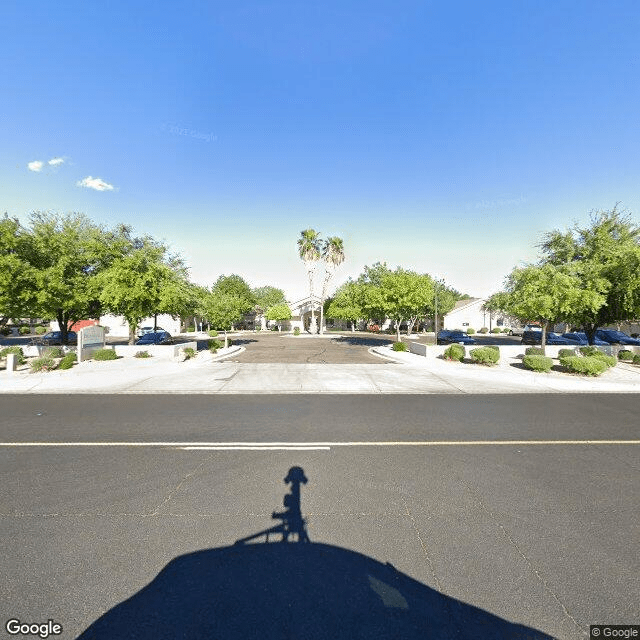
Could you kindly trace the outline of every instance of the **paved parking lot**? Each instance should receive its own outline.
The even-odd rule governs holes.
[[[371,346],[381,346],[392,341],[391,336],[359,335],[344,334],[343,336],[321,337],[308,337],[304,335],[297,337],[287,334],[265,333],[250,333],[234,339],[234,344],[244,345],[247,350],[232,360],[243,363],[288,363],[311,364],[381,364],[385,361],[367,352]]]

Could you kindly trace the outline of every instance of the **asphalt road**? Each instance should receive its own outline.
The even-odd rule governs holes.
[[[261,332],[240,337],[234,340],[234,344],[242,344],[248,348],[233,360],[239,362],[264,363],[292,363],[311,364],[315,363],[344,364],[381,364],[381,359],[367,352],[370,347],[388,344],[392,339],[388,336],[383,337],[372,335],[348,335],[332,337],[315,338],[305,336],[297,337],[269,332]]]
[[[453,396],[336,396],[0,396],[0,523],[3,545],[0,608],[5,620],[62,623],[65,640],[90,628],[83,638],[355,638],[359,637],[584,638],[590,623],[640,624],[639,470],[637,404],[635,395]],[[273,526],[272,511],[282,511],[286,472],[294,465],[304,468],[301,503],[311,543],[233,545],[236,540]]]

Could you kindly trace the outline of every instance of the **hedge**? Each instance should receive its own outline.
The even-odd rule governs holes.
[[[71,352],[66,354],[58,364],[58,368],[65,370],[72,368],[73,365],[77,359],[76,353]]]
[[[392,346],[392,350],[400,352],[406,352],[407,350],[407,345],[405,342],[399,341],[401,342],[395,342]]]
[[[607,370],[608,366],[606,362],[600,358],[592,356],[586,356],[582,357],[578,356],[568,356],[560,359],[561,365],[571,372],[594,376],[600,375]]]
[[[527,347],[525,351],[525,355],[544,355],[544,350],[540,347]],[[573,351],[571,355],[575,355],[573,353]]]
[[[619,360],[628,361],[632,361],[634,357],[634,353],[632,351],[628,350],[622,350],[618,352],[618,358]]]
[[[100,349],[94,352],[92,356],[91,355],[92,359],[99,361],[104,361],[113,360],[117,359],[117,355],[114,349],[104,349]]]
[[[16,362],[17,360],[17,364],[24,364],[25,361],[23,349],[18,346],[9,346],[11,347],[6,347],[0,351],[0,359],[5,358],[8,354],[12,353],[17,355]]]
[[[569,357],[575,356],[577,355],[574,349],[568,349],[564,348],[566,349],[560,349],[558,353],[558,358]]]
[[[470,351],[470,356],[476,363],[490,365],[495,364],[499,361],[500,355],[498,348],[486,347],[480,347]]]
[[[523,365],[527,368],[534,371],[543,372],[550,372],[553,362],[552,358],[542,355],[532,354],[530,355],[525,355],[523,358]]]
[[[464,346],[457,344],[451,344],[443,353],[444,358],[448,360],[456,360],[462,362],[466,354]]]

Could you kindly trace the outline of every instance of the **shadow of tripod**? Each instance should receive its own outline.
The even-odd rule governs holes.
[[[300,485],[308,481],[302,468],[296,466],[291,468],[283,481],[287,484],[291,483],[291,492],[285,495],[283,502],[285,510],[281,512],[272,512],[272,518],[282,520],[282,523],[247,537],[237,540],[234,544],[239,545],[262,536],[265,536],[267,543],[271,534],[281,534],[282,538],[281,542],[285,543],[289,541],[289,536],[296,534],[298,543],[310,541],[306,531],[306,521],[302,518],[300,502]]]

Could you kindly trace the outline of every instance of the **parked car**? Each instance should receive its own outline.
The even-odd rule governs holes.
[[[153,326],[147,326],[143,327],[138,328],[138,334],[140,337],[149,333],[151,333],[161,331],[166,331],[161,327],[157,326],[159,327],[154,328]]]
[[[608,342],[609,344],[632,345],[640,346],[640,338],[633,338],[621,331],[606,329],[601,329],[596,331],[595,337],[601,340]]]
[[[531,330],[523,332],[522,340],[522,344],[535,345],[540,345],[542,340],[542,330]],[[545,342],[548,345],[575,345],[576,343],[554,332],[547,332]]]
[[[33,343],[34,342],[38,344],[55,345],[62,345],[62,339],[60,331],[52,331],[47,333],[40,337],[34,339]],[[77,344],[77,333],[70,330],[67,334],[67,344]]]
[[[172,336],[168,332],[164,331],[153,332],[147,333],[138,339],[135,344],[138,345],[151,345],[172,344]]]
[[[451,344],[455,343],[472,344],[477,344],[477,341],[461,331],[451,330],[440,330],[437,335],[437,344]]]
[[[522,335],[524,331],[524,327],[510,327],[508,331],[508,335],[511,336],[522,336]]]
[[[589,344],[588,339],[586,333],[582,332],[571,332],[562,334],[562,336],[566,338],[576,345],[581,346],[585,346]],[[596,337],[594,341],[594,346],[609,346],[609,343]]]
[[[542,327],[536,323],[530,323],[520,327],[513,327],[509,329],[508,335],[522,336],[526,331],[542,331]]]

